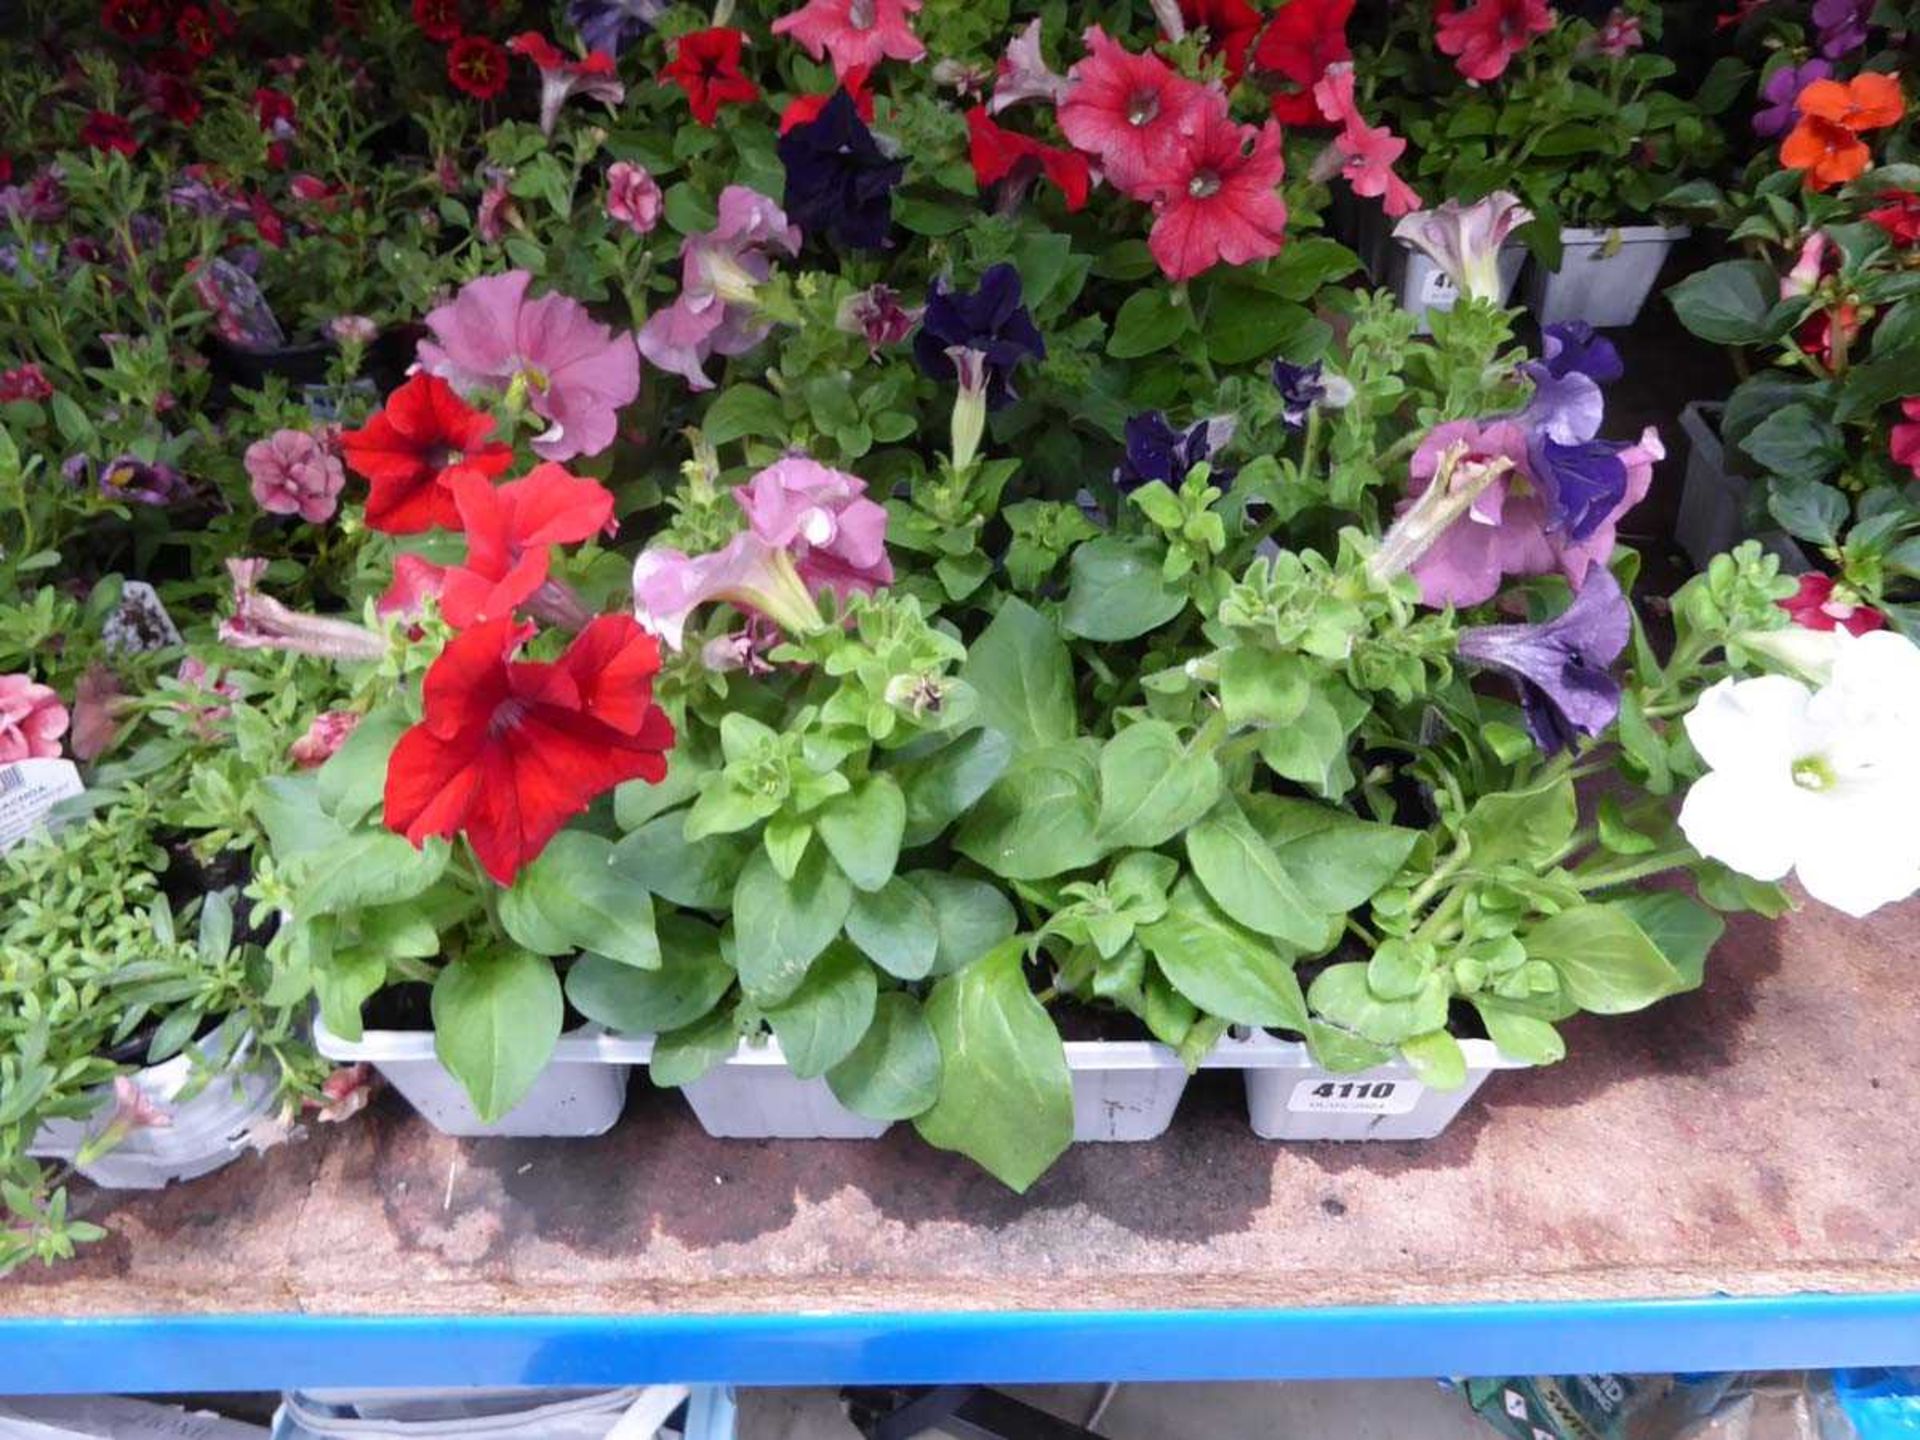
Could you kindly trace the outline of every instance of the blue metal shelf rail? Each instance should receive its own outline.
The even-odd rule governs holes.
[[[1351,1378],[1611,1371],[1650,1372],[1920,1364],[1920,1294],[1305,1309],[628,1317],[530,1316],[364,1318],[274,1315],[0,1320],[0,1393],[171,1392],[324,1386],[605,1385],[665,1381],[754,1385]]]

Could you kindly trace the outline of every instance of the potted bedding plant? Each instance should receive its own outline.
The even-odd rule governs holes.
[[[1790,102],[1800,116],[1777,149],[1756,160],[1744,188],[1693,195],[1748,253],[1705,269],[1668,292],[1677,316],[1694,334],[1733,348],[1743,377],[1722,408],[1690,417],[1699,452],[1689,474],[1679,539],[1699,559],[1743,535],[1771,530],[1811,574],[1802,582],[1810,594],[1835,590],[1834,613],[1854,603],[1907,627],[1915,574],[1904,544],[1916,522],[1904,490],[1919,456],[1915,370],[1920,363],[1920,286],[1911,261],[1920,240],[1920,173],[1907,163],[1875,163],[1875,146],[1905,154],[1906,101],[1898,78],[1868,70],[1850,80],[1809,79]]]
[[[1737,71],[1716,69],[1697,88],[1680,78],[1676,60],[1660,52],[1664,7],[1640,2],[1604,7],[1547,4],[1545,0],[1477,0],[1461,6],[1395,5],[1364,11],[1358,27],[1364,38],[1356,63],[1362,104],[1379,109],[1410,145],[1405,170],[1416,189],[1466,203],[1500,190],[1517,194],[1533,218],[1500,261],[1503,284],[1515,283],[1525,245],[1534,261],[1524,293],[1528,307],[1543,324],[1576,321],[1607,328],[1632,324],[1684,227],[1661,222],[1663,198],[1676,184],[1712,171],[1723,145],[1715,118],[1735,99]],[[1410,309],[1449,299],[1444,275],[1391,246],[1380,231],[1375,243]]]

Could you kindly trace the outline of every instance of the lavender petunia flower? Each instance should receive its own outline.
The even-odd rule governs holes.
[[[990,266],[973,292],[954,291],[936,279],[914,342],[915,357],[924,374],[938,382],[960,381],[965,388],[980,387],[989,409],[1001,408],[1015,398],[1009,379],[1021,360],[1045,358],[1045,344],[1023,301],[1019,272],[1009,263]]]
[[[878,250],[886,245],[891,223],[891,194],[904,175],[905,161],[887,158],[858,113],[856,102],[844,88],[836,90],[815,119],[797,126],[779,138],[776,149],[786,173],[784,204],[789,215],[806,233],[825,235],[839,247]]]
[[[568,0],[566,14],[589,50],[603,50],[617,56],[645,37],[668,7],[666,0]]]
[[[1763,85],[1760,95],[1768,103],[1753,116],[1752,127],[1757,135],[1770,138],[1782,135],[1798,121],[1797,98],[1807,84],[1832,77],[1832,66],[1826,60],[1815,57],[1797,66],[1789,65],[1776,70]]]
[[[1394,237],[1420,249],[1446,273],[1464,297],[1499,303],[1503,297],[1498,262],[1500,251],[1515,231],[1535,218],[1513,193],[1498,191],[1469,205],[1451,199],[1436,207],[1406,215],[1395,224]]]
[[[1611,572],[1599,566],[1565,612],[1542,624],[1477,627],[1461,632],[1457,646],[1463,658],[1506,675],[1516,682],[1530,735],[1548,756],[1572,745],[1577,736],[1597,737],[1618,717],[1622,688],[1608,670],[1627,645],[1632,624],[1626,599]]]
[[[1230,416],[1199,421],[1184,431],[1173,428],[1160,411],[1150,411],[1129,419],[1125,425],[1126,449],[1123,463],[1113,472],[1114,485],[1124,494],[1155,481],[1178,488],[1195,465],[1208,461],[1231,440],[1236,424]],[[1210,472],[1212,481],[1222,487],[1230,483],[1238,469],[1214,464]]]
[[[714,388],[703,367],[711,355],[734,356],[750,351],[770,333],[771,323],[761,318],[754,305],[754,290],[772,274],[772,251],[797,255],[802,234],[776,202],[744,185],[728,185],[719,196],[715,229],[686,239],[682,246],[682,293],[670,306],[650,316],[637,336],[641,354],[656,367],[683,376],[696,392]]]

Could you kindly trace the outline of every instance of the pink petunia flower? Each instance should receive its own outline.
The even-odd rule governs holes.
[[[33,681],[27,674],[0,675],[0,765],[28,759],[57,758],[61,755],[60,738],[69,727],[69,712],[51,687]]]
[[[1067,79],[1050,69],[1041,50],[1043,22],[1036,17],[1011,41],[995,68],[992,97],[987,106],[989,113],[996,115],[1012,106],[1029,100],[1056,106],[1066,95],[1068,84]]]
[[[344,710],[327,710],[316,715],[303,735],[290,745],[288,755],[296,767],[303,769],[315,768],[325,763],[353,734],[363,717],[359,712]]]
[[[1641,19],[1616,6],[1605,19],[1598,31],[1596,45],[1599,53],[1614,59],[1623,58],[1644,45]]]
[[[1156,219],[1149,235],[1149,248],[1164,274],[1178,283],[1221,263],[1243,265],[1271,257],[1283,249],[1287,210],[1276,188],[1285,175],[1280,126],[1270,119],[1262,129],[1235,123],[1223,111],[1201,110],[1198,130],[1187,149],[1172,160],[1157,185]]]
[[[340,459],[318,438],[303,430],[282,429],[265,439],[251,443],[244,454],[244,465],[250,477],[252,495],[262,508],[274,514],[297,515],[311,523],[323,523],[335,514],[346,477]]]
[[[128,1075],[118,1075],[113,1082],[114,1105],[108,1129],[122,1136],[130,1132],[145,1128],[170,1128],[173,1122],[172,1114],[161,1104],[150,1096]]]
[[[1109,182],[1136,199],[1152,199],[1209,121],[1227,121],[1227,98],[1217,90],[1186,79],[1155,55],[1131,53],[1096,26],[1084,32],[1088,55],[1069,69],[1066,94],[1056,110],[1060,127],[1071,144],[1098,160]]]
[[[694,611],[712,603],[728,603],[752,615],[765,617],[790,633],[803,634],[820,628],[822,621],[817,606],[786,551],[747,531],[734,536],[723,549],[695,557],[670,547],[649,547],[636,560],[632,581],[636,619],[675,652],[684,648],[686,624]]]
[[[550,461],[600,454],[617,434],[617,412],[636,398],[640,389],[639,356],[632,336],[596,322],[577,301],[556,292],[529,299],[530,273],[516,270],[469,281],[452,301],[429,312],[425,322],[435,338],[419,343],[420,364],[465,394],[486,388],[508,393],[522,386],[531,411],[550,422],[550,429],[532,442],[533,451]]]
[[[910,17],[921,9],[922,0],[808,0],[805,5],[773,22],[772,30],[775,35],[791,35],[816,62],[829,55],[837,78],[844,80],[852,68],[873,66],[888,58],[911,62],[924,58],[926,50],[911,28]]]
[[[603,51],[593,51],[583,59],[573,60],[537,32],[527,31],[508,41],[507,49],[532,61],[541,73],[541,93],[539,123],[543,134],[552,135],[561,106],[576,93],[616,108],[624,98],[625,91],[612,56]]]
[[[636,234],[646,235],[656,228],[663,214],[663,197],[659,186],[645,167],[631,162],[619,161],[609,167],[606,212],[611,219],[626,226]]]
[[[476,209],[475,229],[483,241],[492,244],[503,239],[509,227],[519,224],[518,213],[510,190],[511,172],[489,165],[484,176],[486,182]]]
[[[766,337],[772,325],[759,317],[753,303],[754,289],[771,275],[772,251],[797,256],[802,236],[777,203],[746,186],[730,185],[719,195],[717,224],[711,232],[688,237],[682,247],[682,292],[673,304],[649,317],[638,336],[639,351],[656,367],[683,376],[696,392],[714,388],[703,367],[712,355],[732,356],[750,351]]]
[[[1893,426],[1890,437],[1890,453],[1895,462],[1907,468],[1920,480],[1920,396],[1911,396],[1902,400],[1901,404],[1904,421]]]
[[[1422,197],[1399,177],[1393,168],[1408,144],[1385,127],[1370,127],[1361,115],[1357,105],[1353,67],[1349,62],[1331,66],[1311,92],[1322,116],[1342,128],[1315,168],[1315,178],[1324,180],[1334,173],[1341,173],[1357,196],[1382,199],[1384,212],[1394,219],[1422,209]]]
[[[811,593],[830,587],[839,598],[889,585],[894,573],[885,545],[888,515],[884,507],[867,498],[865,482],[855,476],[829,468],[803,456],[791,456],[763,469],[734,493],[753,533],[768,543],[787,549],[801,578]]]

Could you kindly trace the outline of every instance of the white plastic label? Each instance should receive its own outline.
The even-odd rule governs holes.
[[[0,768],[0,854],[5,852],[39,827],[46,815],[59,802],[85,793],[74,763],[59,759],[27,759]]]
[[[1393,1115],[1409,1113],[1414,1109],[1425,1087],[1416,1081],[1404,1079],[1383,1080],[1345,1079],[1324,1076],[1299,1081],[1292,1090],[1287,1107],[1291,1113],[1339,1113]]]
[[[1459,292],[1448,273],[1436,266],[1427,272],[1422,285],[1417,305],[1429,309],[1451,310],[1459,300]]]

